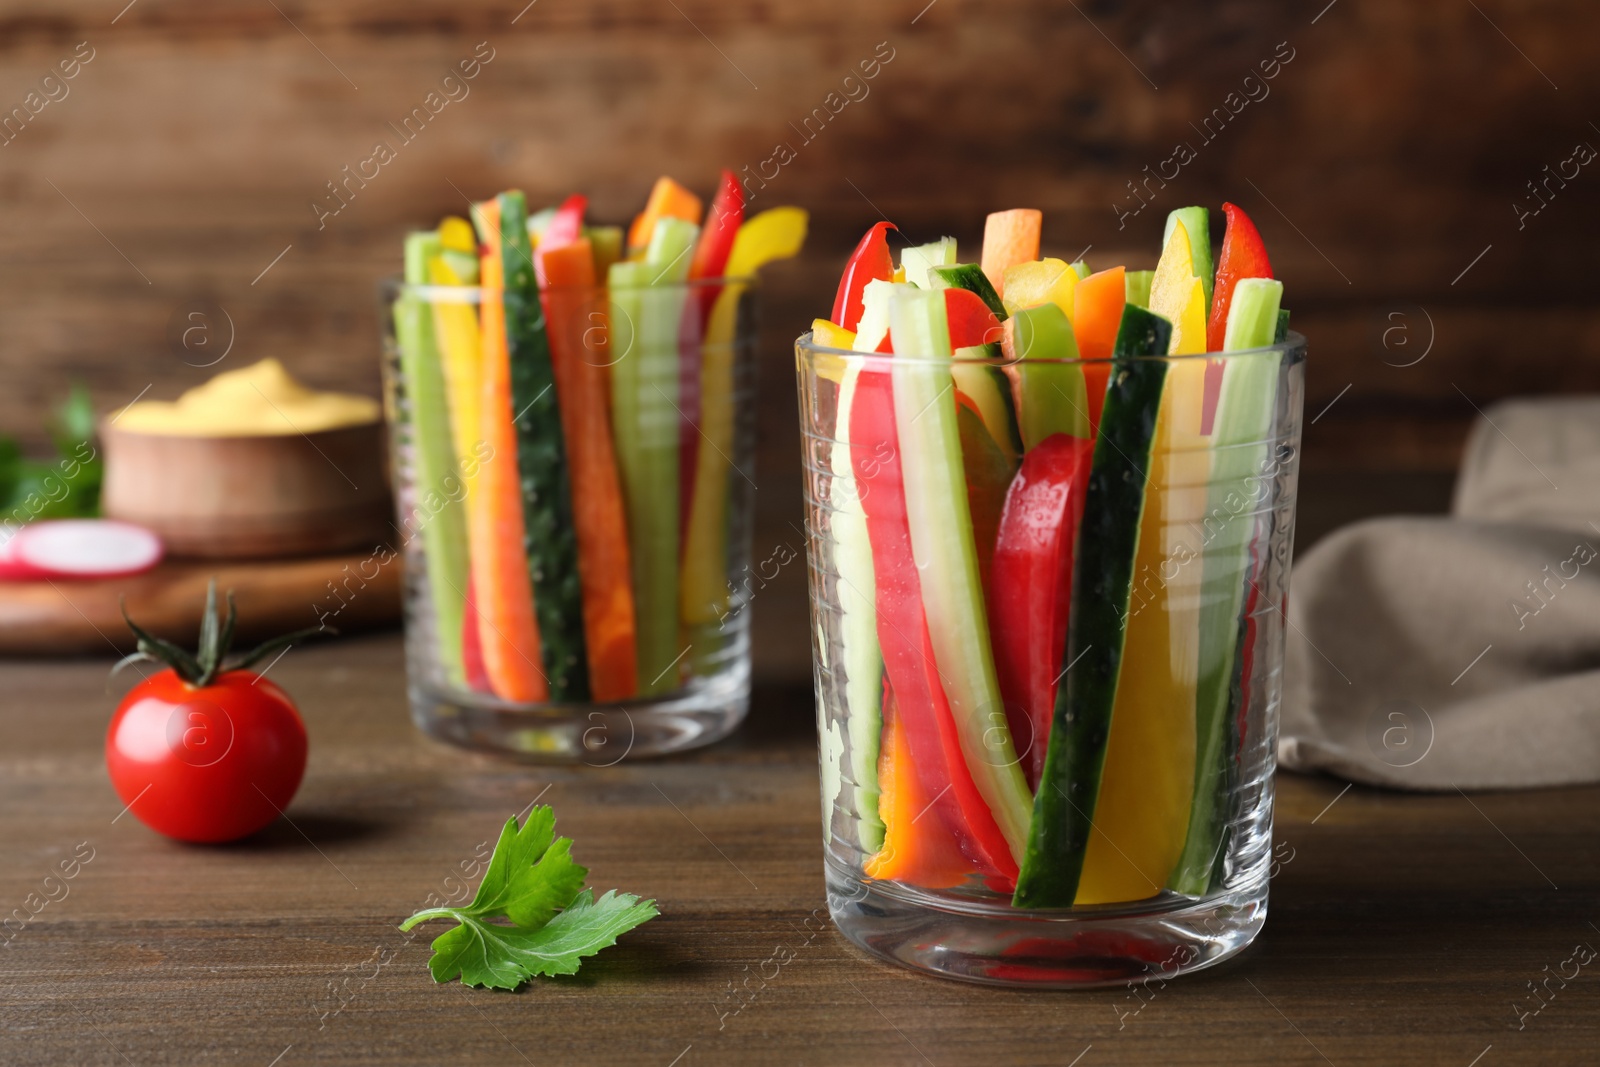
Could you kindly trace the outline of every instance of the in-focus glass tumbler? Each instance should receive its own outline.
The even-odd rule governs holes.
[[[829,911],[841,932],[870,953],[934,975],[990,984],[1055,988],[1159,979],[1212,965],[1244,949],[1266,920],[1277,726],[1303,397],[1304,338],[1218,356],[1141,357],[1138,361],[928,360],[823,349],[807,333],[797,341]],[[1044,387],[1080,399],[1099,390],[1085,438],[1058,433],[1028,441],[1028,409]]]
[[[729,734],[748,712],[750,676],[748,593],[754,427],[754,280],[721,278],[683,284],[541,288],[537,304],[518,293],[473,286],[408,285],[392,279],[381,287],[386,402],[397,513],[395,540],[403,566],[408,688],[413,719],[424,732],[447,741],[530,760],[607,765],[708,744]]]

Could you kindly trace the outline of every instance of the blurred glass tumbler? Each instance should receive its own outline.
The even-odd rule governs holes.
[[[424,732],[443,740],[535,761],[606,765],[706,745],[731,733],[748,711],[750,681],[749,590],[755,383],[753,279],[712,279],[639,287],[552,287],[541,290],[543,339],[506,357],[505,324],[518,308],[498,289],[385,282],[381,290],[385,384],[397,512],[394,543],[403,562],[408,689],[413,719]]]
[[[1069,987],[1162,979],[1217,963],[1248,946],[1266,920],[1276,737],[1303,396],[1304,339],[1227,355],[1166,357],[1164,405],[1199,401],[1207,371],[1234,410],[1201,433],[1202,415],[1163,413],[1154,434],[1143,506],[1128,521],[1139,536],[1106,546],[1112,524],[1095,521],[1097,548],[1134,560],[1126,587],[1077,570],[1073,587],[1088,581],[1112,605],[1080,629],[1120,616],[1122,624],[1042,642],[1061,693],[1041,709],[1019,705],[1005,681],[1020,639],[1041,648],[1036,614],[1019,624],[1015,602],[1041,602],[1030,581],[994,588],[1013,575],[975,539],[987,588],[962,640],[942,634],[927,591],[939,582],[921,548],[972,513],[981,490],[966,426],[983,427],[985,379],[1007,396],[1017,369],[997,360],[923,360],[822,349],[806,334],[797,342],[829,909],[840,932],[871,953],[921,971],[968,981],[1028,987]],[[908,435],[907,424],[927,419],[926,394],[960,430],[966,478],[944,483],[943,513],[929,520],[925,426]],[[1104,434],[1095,445],[1063,436],[1055,444],[1093,451],[1090,510],[1099,471],[1126,477]],[[1042,872],[1058,886],[1053,907],[1015,906],[1012,890]],[[1087,690],[1115,684],[1109,727],[1084,729]],[[997,781],[1020,770],[1013,781],[1012,831],[990,803]],[[1052,807],[1054,841],[1040,845],[1042,791],[1051,787],[1066,801]],[[971,678],[986,670],[1004,696],[975,709]],[[1077,818],[1076,854],[1062,865],[1059,828]],[[1000,547],[1020,495],[1007,473]],[[1064,731],[1065,743],[1046,768],[1044,730]],[[920,393],[899,396],[904,374],[928,376]],[[1091,653],[1096,637],[1123,646],[1107,661]],[[983,650],[975,660],[946,659],[951,644]],[[1079,564],[1086,557],[1086,532],[1074,537]],[[1041,363],[1089,371],[1086,360]],[[1079,666],[1063,661],[1079,649],[1088,656]]]

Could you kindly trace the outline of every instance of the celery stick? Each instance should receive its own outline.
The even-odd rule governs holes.
[[[1079,355],[1071,323],[1059,305],[1051,303],[1017,311],[1009,322],[1019,384],[1020,403],[1019,420],[1024,450],[1031,449],[1051,434],[1062,433],[1081,438],[1090,437],[1085,377],[1080,364],[1042,364],[1048,360],[1076,360]]]
[[[1145,308],[1149,307],[1151,289],[1154,276],[1154,270],[1145,270],[1141,271],[1126,271],[1125,276],[1125,283],[1126,303]]]
[[[950,266],[956,264],[956,238],[946,236],[929,244],[906,248],[901,255],[901,265],[905,272],[905,281],[924,289],[932,288],[929,277],[930,268],[941,266]]]
[[[993,660],[968,500],[954,395],[947,361],[952,357],[943,293],[895,284],[889,299],[891,326],[897,349],[893,369],[893,394],[913,555],[922,583],[922,597],[937,668],[944,683],[966,764],[1018,863],[1026,848],[1032,801],[1006,723]]]
[[[875,279],[868,282],[863,291],[863,313],[858,325],[855,346],[856,351],[874,353],[889,333],[889,320],[888,301],[893,283]]]
[[[672,668],[686,650],[680,645],[679,607],[679,335],[687,293],[681,284],[687,277],[698,227],[682,219],[659,219],[644,257],[633,277],[642,286],[629,297],[613,292],[614,308],[621,300],[634,325],[631,353],[613,355],[613,390],[619,461],[627,507],[636,614],[639,691],[648,696],[676,689],[679,680]],[[620,269],[628,275],[622,263],[610,269],[614,286]],[[615,401],[621,392],[632,392],[621,405]],[[621,428],[631,420],[626,440]]]
[[[1080,280],[1087,278],[1091,272],[1090,268],[1085,260],[1079,260],[1070,264],[1070,268],[1077,274]]]
[[[413,500],[401,500],[406,509],[401,525],[408,539],[420,527],[440,665],[451,685],[465,686],[461,641],[467,579],[466,535],[455,452],[452,442],[443,371],[433,324],[433,310],[424,298],[405,293],[394,303],[393,314],[410,412],[409,428],[413,447]],[[410,233],[405,242],[405,276],[408,284],[426,284],[428,259],[440,250],[435,232]]]
[[[1227,838],[1230,782],[1227,736],[1233,718],[1230,698],[1252,541],[1259,511],[1270,503],[1261,497],[1272,481],[1261,474],[1268,455],[1281,355],[1274,350],[1226,358],[1211,442],[1214,465],[1206,515],[1200,532],[1203,540],[1199,662],[1196,696],[1196,762],[1195,789],[1185,847],[1168,885],[1177,892],[1200,897],[1210,888],[1218,853]],[[1270,346],[1277,328],[1283,283],[1268,279],[1241,279],[1229,310],[1224,349],[1231,352]]]

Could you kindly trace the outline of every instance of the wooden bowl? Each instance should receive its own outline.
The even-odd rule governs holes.
[[[263,558],[324,554],[371,546],[386,540],[391,510],[382,422],[376,422],[303,434],[235,436],[161,435],[121,430],[108,422],[100,427],[106,455],[101,508],[106,516],[143,524],[161,535],[171,555],[206,558]]]

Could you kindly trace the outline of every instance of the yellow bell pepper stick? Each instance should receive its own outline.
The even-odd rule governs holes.
[[[703,340],[701,429],[706,447],[699,448],[682,570],[681,611],[686,626],[718,624],[727,614],[729,599],[727,564],[727,523],[734,431],[733,367],[738,304],[747,286],[734,280],[723,289],[714,305]],[[731,279],[749,278],[766,262],[796,256],[804,241],[808,217],[803,209],[781,206],[761,213],[741,224],[724,274]]]
[[[1206,360],[1197,358],[1172,362],[1158,418],[1148,492],[1135,561],[1130,615],[1100,790],[1075,903],[1090,904],[1143,900],[1160,892],[1181,855],[1187,832],[1195,769],[1195,706],[1199,646],[1198,623],[1202,573],[1201,546],[1194,533],[1205,513],[1210,466],[1206,439],[1199,433]],[[1201,279],[1194,274],[1188,232],[1180,221],[1161,256],[1152,285],[1150,310],[1174,323],[1170,355],[1204,353],[1206,346],[1206,301]]]

